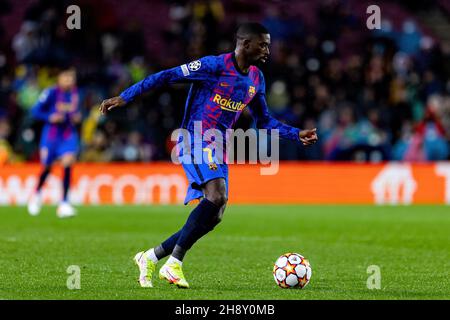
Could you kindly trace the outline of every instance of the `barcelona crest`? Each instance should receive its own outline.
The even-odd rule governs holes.
[[[253,97],[256,93],[256,88],[254,86],[250,86],[248,92],[250,97]]]

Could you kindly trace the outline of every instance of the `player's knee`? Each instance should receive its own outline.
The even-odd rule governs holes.
[[[206,198],[217,206],[221,208],[226,205],[226,204],[228,200],[226,194],[223,192],[215,192],[211,194]]]
[[[70,154],[71,155],[66,155],[62,158],[61,162],[64,167],[68,167],[73,165],[75,161],[75,157],[74,156]]]
[[[221,208],[226,205],[228,199],[227,198],[227,194],[226,190],[227,190],[226,184],[224,179],[215,179],[210,181],[205,185],[204,192],[206,198],[220,208]]]

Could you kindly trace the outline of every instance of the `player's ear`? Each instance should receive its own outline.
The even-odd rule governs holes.
[[[243,46],[245,49],[249,49],[251,44],[251,39],[244,39],[243,42]]]

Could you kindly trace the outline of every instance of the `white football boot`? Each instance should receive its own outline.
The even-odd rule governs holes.
[[[57,209],[57,216],[60,218],[67,218],[76,216],[76,209],[71,205],[67,202],[64,202],[60,203]]]
[[[28,212],[31,216],[35,216],[39,215],[40,212],[42,207],[42,199],[40,195],[38,194],[34,194],[30,199],[27,206]]]
[[[143,250],[142,252],[137,253],[133,259],[136,265],[138,266],[140,275],[138,280],[141,287],[146,288],[151,288],[153,287],[152,282],[152,275],[156,268],[156,263],[155,263],[150,259],[148,259],[146,254]]]

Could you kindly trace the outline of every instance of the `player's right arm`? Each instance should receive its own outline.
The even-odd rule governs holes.
[[[120,95],[103,101],[100,107],[101,114],[104,114],[114,108],[124,106],[138,96],[148,91],[164,86],[177,83],[183,83],[200,81],[204,81],[215,76],[217,65],[217,57],[211,56],[207,56],[198,60],[156,73],[148,76],[144,79],[123,91]]]
[[[46,122],[53,123],[58,123],[64,121],[64,115],[60,113],[50,111],[50,105],[52,97],[54,93],[54,89],[45,89],[41,94],[36,104],[32,107],[31,112],[32,117],[39,120]]]

